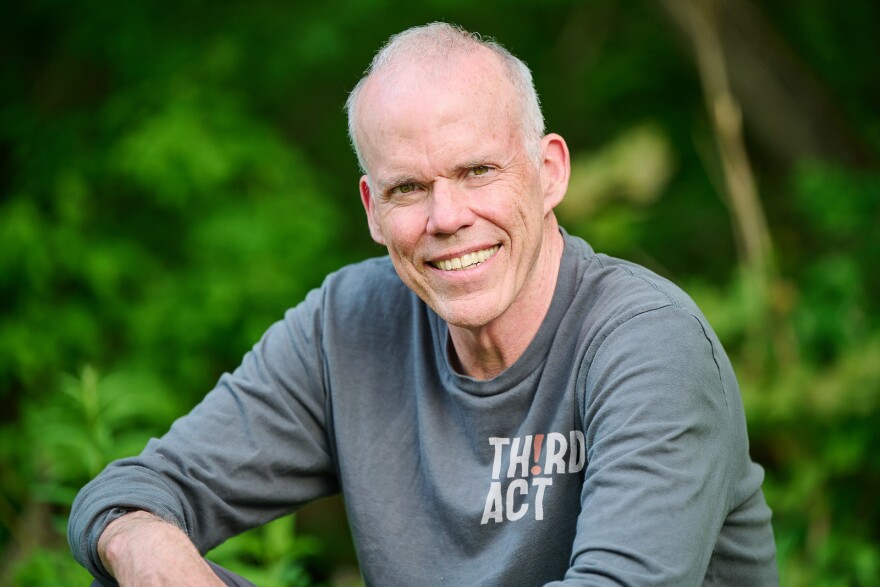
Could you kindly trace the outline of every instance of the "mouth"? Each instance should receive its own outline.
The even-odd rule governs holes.
[[[429,262],[430,265],[444,271],[454,271],[466,269],[474,267],[482,263],[497,253],[500,247],[498,244],[488,248],[466,254],[459,257]]]

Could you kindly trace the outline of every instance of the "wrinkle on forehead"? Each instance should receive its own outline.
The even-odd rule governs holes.
[[[419,141],[430,134],[431,130],[440,126],[460,123],[459,118],[463,106],[503,113],[508,132],[512,135],[521,130],[521,114],[513,85],[508,78],[501,62],[491,51],[481,48],[482,54],[476,52],[448,59],[395,64],[380,72],[375,73],[366,83],[359,105],[358,132],[366,165],[369,170],[374,167],[377,148],[390,137]],[[439,96],[445,99],[431,99]]]

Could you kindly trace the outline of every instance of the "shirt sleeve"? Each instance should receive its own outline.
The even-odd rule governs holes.
[[[744,422],[739,426],[729,407],[732,393],[740,401],[727,361],[719,361],[718,352],[700,320],[682,308],[671,306],[640,313],[617,326],[602,342],[587,372],[584,421],[587,456],[577,528],[570,565],[564,580],[550,585],[701,585],[724,520],[732,506],[735,479],[742,476],[749,463]]]
[[[223,375],[213,390],[189,414],[177,420],[162,438],[151,440],[139,456],[115,461],[80,491],[74,502],[68,527],[68,538],[75,558],[99,579],[112,580],[103,568],[97,553],[97,541],[105,526],[129,510],[147,510],[182,528],[202,553],[230,537],[292,511],[311,500],[339,491],[327,430],[327,405],[321,331],[323,310],[321,289],[315,291],[268,330],[233,373]]]

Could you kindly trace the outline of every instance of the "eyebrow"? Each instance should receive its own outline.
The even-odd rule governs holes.
[[[478,158],[471,159],[456,167],[456,173],[463,173],[477,167],[498,167],[497,164],[490,163],[490,158],[486,157]]]
[[[494,165],[489,161],[493,160],[493,157],[480,155],[482,156],[472,157],[464,161],[455,168],[460,171],[469,169],[480,166],[489,166]]]

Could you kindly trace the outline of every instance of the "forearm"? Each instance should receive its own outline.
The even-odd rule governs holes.
[[[151,440],[140,456],[115,461],[80,491],[72,507],[67,536],[75,558],[97,578],[110,582],[105,554],[98,555],[98,543],[106,528],[128,511],[148,511],[180,528],[199,552],[206,552],[229,537],[272,520],[316,498],[339,491],[324,428],[323,411],[324,393],[321,381],[313,380],[313,374],[323,372],[321,361],[297,349],[315,349],[314,335],[303,334],[301,324],[315,322],[305,307],[305,319],[290,311],[288,320],[274,325],[234,373],[222,376],[215,389],[188,415],[178,420],[163,438]]]
[[[150,513],[136,510],[110,523],[101,535],[97,547],[99,557],[106,570],[123,586],[143,586],[181,584],[210,587],[223,585],[202,557],[192,542],[182,530]]]

